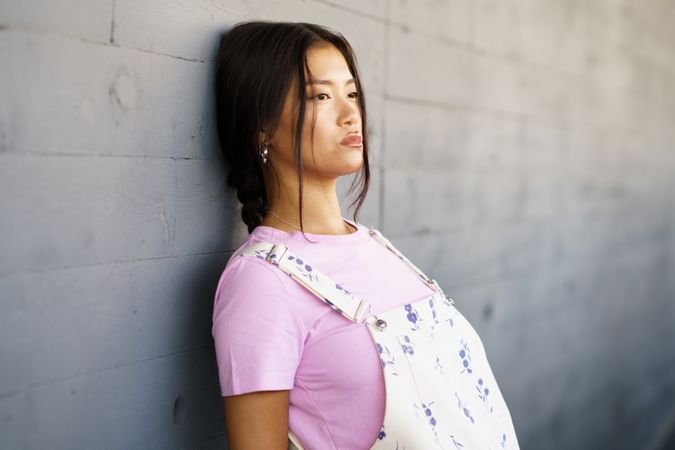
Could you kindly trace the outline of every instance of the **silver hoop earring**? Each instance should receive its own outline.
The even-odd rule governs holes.
[[[262,160],[263,164],[266,164],[267,160],[268,149],[267,146],[263,145],[261,150],[259,150],[259,154]]]

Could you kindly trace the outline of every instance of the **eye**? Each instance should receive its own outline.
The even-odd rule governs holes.
[[[324,99],[319,97],[325,95],[328,95],[324,93],[320,93],[316,95],[312,96],[312,93],[308,93],[306,98],[309,101],[316,99],[323,100],[321,99]]]
[[[313,99],[315,98],[319,100],[322,100],[321,96],[328,96],[328,94],[324,93],[319,93],[315,96],[309,98]],[[353,96],[350,98],[358,98],[359,96],[359,92],[355,91],[351,93],[348,95]]]

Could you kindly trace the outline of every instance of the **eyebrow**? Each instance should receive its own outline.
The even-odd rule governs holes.
[[[314,80],[313,82],[311,81],[307,81],[306,86],[313,84],[330,85],[334,85],[334,83],[329,80]],[[356,79],[352,78],[345,82],[345,86],[351,83],[355,84],[355,80]]]

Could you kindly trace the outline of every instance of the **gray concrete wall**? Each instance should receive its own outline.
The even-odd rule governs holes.
[[[360,222],[379,227],[403,252],[440,283],[480,333],[511,411],[523,449],[652,449],[668,431],[675,395],[675,130],[675,5],[665,0],[541,1],[537,0],[359,1],[281,1],[30,0],[0,3],[0,442],[2,449],[213,449],[226,446],[210,325],[215,283],[234,246],[244,234],[233,195],[225,187],[214,131],[211,80],[218,32],[236,22],[253,18],[316,22],[342,31],[356,49],[368,99],[374,182]]]

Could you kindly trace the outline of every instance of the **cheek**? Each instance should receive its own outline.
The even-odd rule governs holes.
[[[330,127],[328,126],[325,118],[321,117],[321,114],[317,114],[315,122],[311,116],[311,114],[305,121],[303,131],[303,142],[308,143],[312,141],[312,130],[313,132],[313,142],[317,145],[323,143],[332,139]]]

